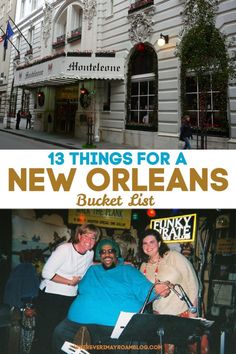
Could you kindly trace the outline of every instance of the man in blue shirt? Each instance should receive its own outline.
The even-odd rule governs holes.
[[[62,353],[61,347],[65,341],[73,342],[75,335],[82,326],[86,326],[90,334],[92,343],[104,345],[121,344],[118,340],[111,339],[110,337],[119,315],[121,311],[137,313],[141,308],[146,298],[149,291],[153,284],[147,280],[144,275],[131,265],[125,265],[118,260],[119,254],[119,247],[113,240],[107,239],[99,242],[96,251],[96,258],[100,259],[102,264],[91,266],[79,284],[79,294],[72,304],[69,310],[67,319],[61,322],[55,329],[53,341],[55,353]],[[162,283],[155,286],[155,290],[151,295],[151,300],[158,296],[168,296],[170,292],[168,285]],[[98,353],[103,351],[95,350],[94,352]],[[105,353],[109,352],[106,347]],[[114,353],[119,351],[115,350]]]

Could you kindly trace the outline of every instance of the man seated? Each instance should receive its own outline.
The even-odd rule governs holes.
[[[100,259],[102,264],[91,266],[79,284],[79,294],[70,307],[67,318],[56,327],[53,338],[53,344],[55,353],[62,353],[61,348],[65,340],[73,343],[76,332],[84,326],[89,330],[92,344],[107,345],[123,344],[119,340],[109,338],[112,332],[121,311],[137,313],[141,309],[149,291],[153,284],[147,280],[144,275],[131,265],[125,265],[118,260],[119,254],[119,246],[112,239],[104,239],[97,244],[96,255],[96,259]],[[168,284],[156,284],[150,298],[153,299],[157,296],[167,297],[170,292]],[[101,353],[103,349],[88,352],[95,353]],[[107,347],[104,353],[112,352]],[[113,353],[119,353],[119,350],[113,350]],[[145,353],[149,353],[146,349]]]

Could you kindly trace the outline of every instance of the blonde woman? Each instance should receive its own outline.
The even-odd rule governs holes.
[[[68,309],[77,294],[78,284],[86,272],[93,262],[94,253],[93,249],[99,237],[100,233],[99,229],[94,224],[86,224],[77,227],[74,238],[71,242],[67,242],[57,247],[55,251],[51,255],[44,266],[42,273],[42,280],[40,284],[40,291],[36,306],[37,311],[36,324],[36,337],[31,354],[51,354],[51,341],[53,330],[60,321],[66,317]]]

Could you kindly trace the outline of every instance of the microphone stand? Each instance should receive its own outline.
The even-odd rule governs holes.
[[[172,284],[174,285],[169,285],[169,289],[175,293],[179,298],[180,300],[185,302],[190,312],[194,314],[195,313],[197,313],[197,309],[192,303],[188,296],[181,285],[179,284]],[[141,314],[143,314],[148,303],[152,292],[154,288],[157,284],[164,283],[166,282],[159,282],[161,281],[154,283],[152,287],[150,289],[147,295],[142,307],[139,312]]]
[[[176,284],[172,286],[170,286],[170,288],[179,298],[181,300],[185,302],[190,312],[194,314],[195,313],[197,313],[197,308],[193,305],[183,288],[180,284]],[[178,288],[178,290],[175,289]]]
[[[141,314],[143,314],[146,307],[149,301],[151,294],[153,290],[156,285],[162,283],[166,283],[164,282],[159,281],[155,283],[154,283],[152,287],[150,289],[147,295],[142,307],[139,312]],[[164,354],[164,344],[163,340],[164,336],[165,333],[163,328],[159,328],[158,332],[157,330],[157,335],[159,335],[160,345],[161,349],[160,354]]]
[[[190,312],[194,314],[195,313],[197,312],[197,308],[193,306],[193,305],[183,288],[180,284],[171,285],[173,284],[169,285],[169,289],[175,293],[179,298],[181,300],[185,302]],[[159,281],[159,282],[154,283],[151,287],[146,297],[142,307],[139,312],[139,314],[143,314],[148,303],[152,292],[154,288],[157,284],[164,283]],[[159,336],[161,350],[160,354],[164,354],[164,344],[163,340],[165,332],[164,333],[164,328],[159,328],[159,331],[158,329],[157,333]],[[177,287],[178,289],[178,290],[176,289]]]
[[[152,292],[156,284],[155,282],[152,287],[150,289],[147,295],[142,307],[139,312],[141,314],[143,314],[146,307],[148,303]]]

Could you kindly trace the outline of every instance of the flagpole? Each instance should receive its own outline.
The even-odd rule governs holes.
[[[11,115],[10,117],[12,110],[12,99],[14,87],[14,76],[12,81],[10,95],[9,107],[9,111],[7,117],[7,124],[6,129],[11,129]]]
[[[32,51],[32,46],[28,41],[19,28],[10,16],[8,16],[11,21],[18,30],[29,46],[31,51]]]
[[[10,39],[9,37],[8,40],[12,45],[15,49],[20,56],[20,52],[13,43]],[[1,30],[6,37],[6,32],[1,28],[3,27],[0,27]]]
[[[20,57],[20,52],[13,43],[10,39],[9,37],[8,40],[15,49],[17,52]],[[3,27],[0,27],[1,31],[3,32],[4,36],[7,36],[6,32],[1,28]],[[5,56],[4,59],[5,61]]]

